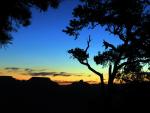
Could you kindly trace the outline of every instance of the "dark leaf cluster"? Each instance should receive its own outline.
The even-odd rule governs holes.
[[[73,58],[75,58],[80,62],[85,62],[89,57],[89,53],[88,55],[84,49],[76,48],[74,49],[72,49],[67,52],[72,55]]]
[[[0,46],[2,46],[8,43],[11,43],[12,39],[11,32],[17,31],[18,27],[21,26],[25,27],[29,25],[30,25],[31,21],[31,16],[32,18],[31,12],[31,8],[36,8],[40,11],[47,11],[49,7],[57,8],[58,4],[59,4],[59,0],[5,0],[0,2]]]

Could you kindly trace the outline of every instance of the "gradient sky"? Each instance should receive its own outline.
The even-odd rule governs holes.
[[[116,44],[120,43],[118,40],[106,32],[105,32],[103,28],[98,27],[93,30],[87,29],[82,30],[80,36],[76,41],[74,38],[69,36],[61,31],[68,25],[69,21],[72,17],[71,13],[73,8],[78,4],[78,0],[64,0],[60,5],[58,9],[50,9],[46,12],[39,13],[39,11],[35,9],[32,9],[32,13],[33,12],[31,25],[25,28],[20,27],[17,33],[12,33],[14,39],[12,44],[7,46],[6,48],[0,49],[0,75],[10,75],[18,79],[27,79],[33,76],[42,76],[51,77],[52,80],[63,82],[64,81],[66,82],[79,80],[82,79],[85,81],[98,82],[99,78],[91,72],[84,66],[75,60],[71,58],[67,51],[68,50],[75,47],[86,48],[87,40],[90,34],[92,39],[91,45],[89,49],[90,56],[91,58],[89,60],[92,66],[100,72],[104,73],[106,80],[107,78],[107,71],[101,67],[96,65],[92,60],[94,55],[96,55],[98,51],[102,51],[103,49],[102,43],[104,39],[116,45]]]

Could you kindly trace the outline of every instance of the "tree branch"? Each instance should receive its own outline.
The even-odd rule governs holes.
[[[89,48],[91,40],[90,36],[89,34],[89,38],[87,42],[87,46],[85,50],[86,53]]]
[[[103,43],[105,47],[106,50],[108,47],[109,47],[113,49],[114,50],[116,50],[116,47],[113,45],[109,43],[104,40],[103,39]]]
[[[145,59],[143,60],[141,59],[139,60],[127,62],[125,62],[119,65],[118,68],[119,69],[126,65],[130,65],[129,64],[138,62],[145,63],[150,62],[150,59]]]
[[[101,73],[100,73],[91,67],[89,63],[88,64],[88,60],[85,61],[87,62],[83,62],[78,60],[80,63],[88,67],[88,69],[94,73],[102,78],[103,78],[103,74]]]
[[[126,41],[126,40],[123,34],[122,35],[122,30],[123,30],[122,26],[108,25],[107,31],[108,31],[113,34],[116,35],[118,35],[120,39],[124,42]]]

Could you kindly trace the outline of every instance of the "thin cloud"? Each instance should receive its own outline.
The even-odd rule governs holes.
[[[84,76],[81,74],[72,73],[64,72],[58,72],[60,73],[56,73],[52,76]]]
[[[29,72],[38,72],[36,71],[41,72],[46,70],[46,69],[34,70],[36,69],[29,68],[25,68],[24,71]]]
[[[35,71],[33,69],[29,68],[25,68],[24,71],[30,72]]]
[[[7,67],[3,69],[10,71],[16,71],[21,69],[17,67]]]
[[[91,77],[91,75],[88,75],[88,77]]]
[[[72,74],[65,72],[61,72],[53,74],[53,76],[71,76]]]
[[[29,72],[28,74],[32,76],[67,76],[65,77],[70,76],[84,76],[80,74],[71,73],[63,72],[46,72],[42,71],[44,72]]]
[[[23,75],[36,76],[54,76],[52,77],[59,76],[63,76],[67,77],[72,76],[82,76],[85,74],[81,73],[75,73],[61,72],[55,72],[47,71],[47,69],[41,69],[37,70],[39,69],[25,68],[11,67],[8,67],[4,68],[5,70],[10,71],[19,71],[17,72],[22,71],[24,71],[20,73]]]
[[[30,72],[29,75],[34,76],[73,76],[71,74],[64,72]]]
[[[29,73],[31,76],[50,76],[54,74],[54,72],[33,72]]]

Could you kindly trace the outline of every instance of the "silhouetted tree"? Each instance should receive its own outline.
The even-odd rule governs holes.
[[[102,65],[108,67],[109,78],[108,83],[108,87],[111,91],[115,77],[116,77],[120,74],[121,75],[125,75],[128,73],[134,73],[141,72],[144,65],[150,65],[150,56],[148,48],[150,48],[150,1],[148,0],[81,0],[82,3],[75,8],[73,12],[74,19],[70,20],[70,24],[65,28],[64,32],[71,36],[75,36],[77,39],[79,35],[79,31],[86,27],[94,28],[98,26],[104,27],[105,31],[106,31],[114,35],[115,37],[113,38],[118,38],[123,42],[118,45],[115,45],[108,42],[104,40],[103,42],[104,48],[105,46],[105,51],[97,53],[99,54],[95,56],[94,55],[94,60],[97,65]],[[104,86],[103,78],[103,74],[99,72],[92,68],[88,61],[89,55],[87,51],[89,47],[90,39],[89,37],[87,49],[83,49],[77,48],[69,50],[68,52],[82,64],[88,67],[89,70],[100,76],[102,86],[103,84]]]
[[[24,27],[30,25],[31,21],[31,8],[34,7],[38,9],[40,11],[47,11],[47,10],[50,6],[54,8],[58,8],[57,7],[60,1],[58,0],[5,0],[0,2],[0,47],[1,47],[6,44],[11,43],[12,39],[11,32],[17,31],[17,30],[20,25]]]

